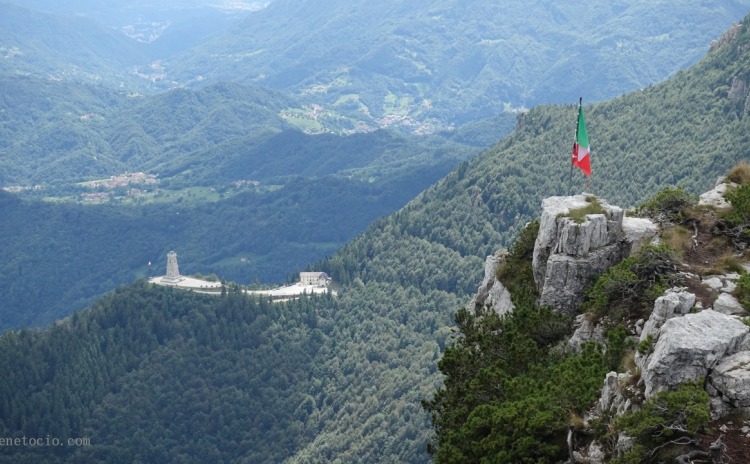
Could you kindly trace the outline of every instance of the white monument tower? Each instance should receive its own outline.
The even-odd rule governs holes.
[[[166,276],[162,280],[163,282],[172,283],[176,283],[182,280],[180,276],[179,271],[177,260],[177,256],[175,251],[170,251],[167,255],[167,267]]]

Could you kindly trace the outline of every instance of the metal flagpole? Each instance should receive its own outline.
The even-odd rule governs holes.
[[[576,127],[574,136],[573,153],[571,157],[571,161],[569,181],[569,185],[568,196],[572,195],[572,180],[573,174],[574,160],[577,155],[577,150],[578,142],[577,144],[578,136],[578,119],[579,121],[578,115],[580,112],[580,108],[582,104],[582,97],[579,97],[579,104],[578,111],[576,115]]]
[[[569,181],[569,185],[568,196],[572,195],[572,186],[573,168],[574,168],[572,156],[571,159],[570,172]],[[575,143],[574,145],[574,150],[575,148]]]

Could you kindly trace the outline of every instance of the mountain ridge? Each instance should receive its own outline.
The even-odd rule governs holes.
[[[620,95],[622,90],[643,87],[667,77],[677,69],[695,62],[704,52],[710,40],[728,26],[727,22],[706,35],[701,46],[692,27],[683,53],[668,56],[661,42],[674,40],[683,16],[719,17],[725,15],[741,17],[743,7],[734,2],[714,8],[685,11],[673,4],[659,4],[660,14],[653,14],[653,5],[573,4],[548,8],[540,4],[516,4],[492,7],[476,2],[469,6],[446,1],[435,4],[372,6],[365,2],[316,5],[311,1],[301,4],[277,0],[265,10],[248,17],[228,36],[217,38],[226,48],[228,54],[211,57],[198,55],[174,65],[181,81],[189,79],[187,69],[202,70],[201,78],[212,80],[233,76],[243,81],[265,82],[274,87],[288,89],[330,106],[341,96],[354,93],[374,117],[382,117],[389,98],[408,100],[408,117],[420,120],[434,118],[444,124],[459,123],[498,112],[506,104],[513,108],[574,100],[585,92],[595,101]],[[651,57],[630,69],[624,59],[644,53]],[[460,36],[448,38],[436,48],[433,41],[449,30],[461,31]],[[337,42],[341,34],[348,38],[343,49],[328,49],[324,44]],[[303,29],[296,23],[315,17],[320,28]],[[300,31],[296,41],[276,32],[284,29]],[[372,80],[369,91],[357,82],[363,74]],[[244,62],[252,65],[253,73],[248,76]],[[553,47],[564,46],[565,52],[553,52]],[[304,7],[309,14],[296,16]],[[527,21],[532,17],[545,25]],[[680,23],[666,27],[665,21]],[[662,65],[670,71],[658,71]],[[538,14],[526,15],[530,9]]]

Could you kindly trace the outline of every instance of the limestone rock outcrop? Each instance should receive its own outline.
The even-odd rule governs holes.
[[[576,316],[573,326],[574,330],[573,334],[568,341],[568,345],[574,352],[579,353],[585,343],[592,341],[596,342],[599,346],[604,346],[606,337],[605,332],[606,328],[604,324],[598,324],[592,323],[590,319],[584,314]]]
[[[535,244],[533,259],[534,279],[540,291],[540,304],[550,306],[556,311],[571,314],[577,313],[584,296],[584,291],[596,277],[621,260],[628,253],[630,246],[625,237],[622,226],[624,213],[620,207],[610,205],[601,199],[597,199],[604,213],[586,215],[585,222],[579,223],[568,216],[572,210],[584,208],[591,205],[590,197],[582,195],[566,197],[551,197],[543,200],[539,232]]]
[[[713,305],[713,309],[698,311],[695,295],[681,288],[670,289],[655,301],[654,308],[640,333],[641,350],[636,356],[636,363],[641,370],[646,399],[661,391],[675,389],[682,383],[703,377],[707,379],[706,388],[711,398],[711,413],[713,418],[719,418],[741,409],[750,414],[750,328],[732,315],[746,312],[728,292],[735,290],[733,283],[740,277],[736,274],[703,277],[702,284],[708,289],[720,293]]]
[[[643,342],[647,340],[649,336],[654,337],[665,322],[673,317],[687,314],[695,303],[696,299],[695,295],[689,292],[678,289],[669,289],[660,297],[654,302],[654,308],[650,317],[645,323],[640,335],[640,341]]]
[[[704,310],[697,313],[676,317],[666,320],[656,334],[652,336],[653,352],[636,356],[636,362],[641,369],[646,399],[661,391],[676,389],[680,384],[705,377],[727,356],[750,349],[750,327],[734,318],[712,310]]]
[[[623,217],[622,227],[626,242],[630,243],[629,254],[633,254],[644,245],[652,244],[658,237],[658,226],[651,220],[647,218],[626,217]]]
[[[543,200],[540,226],[533,253],[533,267],[534,279],[540,293],[539,304],[551,306],[555,311],[576,315],[585,295],[586,288],[601,274],[640,247],[653,241],[657,234],[657,227],[651,220],[639,218],[625,218],[622,208],[611,205],[601,199],[584,194],[564,197],[551,197]],[[508,290],[496,279],[495,273],[505,256],[505,251],[486,257],[484,278],[468,306],[469,310],[476,311],[485,308],[502,315],[514,309]],[[577,222],[569,216],[572,211],[590,206],[594,200],[601,206],[602,213],[587,214],[583,222]]]
[[[723,197],[727,190],[733,187],[737,187],[737,184],[730,182],[725,182],[723,178],[720,178],[715,187],[711,190],[700,195],[698,204],[702,206],[710,206],[719,209],[727,209],[731,207],[731,204]]]
[[[750,351],[743,351],[724,358],[714,369],[708,380],[707,390],[713,397],[711,406],[715,417],[723,416],[733,411],[739,410],[750,414]]]
[[[484,277],[475,294],[468,306],[469,310],[475,313],[483,309],[487,309],[501,315],[511,312],[514,308],[509,292],[496,277],[496,272],[498,267],[503,261],[507,252],[503,250],[486,257],[484,272]]]

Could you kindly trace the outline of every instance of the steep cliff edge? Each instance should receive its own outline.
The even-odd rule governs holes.
[[[565,197],[551,197],[543,200],[539,229],[534,246],[532,261],[533,277],[540,295],[540,304],[550,306],[554,311],[574,315],[578,313],[587,289],[596,278],[609,268],[656,238],[658,229],[656,224],[647,218],[626,217],[622,209],[592,195],[576,195]],[[507,256],[507,251],[501,250],[486,258],[484,278],[468,307],[473,310],[485,307],[501,315],[513,310],[509,292],[497,278],[496,271]]]
[[[577,421],[571,420],[569,435],[569,462],[681,462],[702,457],[708,462],[745,458],[750,447],[750,262],[747,250],[750,218],[746,210],[750,180],[735,182],[721,179],[715,188],[694,201],[678,189],[668,189],[639,211],[649,217],[629,217],[622,209],[594,196],[581,195],[545,198],[532,255],[533,276],[539,305],[549,307],[556,313],[575,317],[572,335],[556,349],[579,354],[593,341],[605,355],[625,352],[619,367],[602,378],[598,402]],[[492,314],[507,318],[515,311],[512,294],[497,275],[509,255],[504,250],[486,258],[484,279],[468,308],[478,316]],[[649,266],[633,257],[657,243],[656,249],[673,256],[674,264],[640,274],[637,266]],[[602,297],[596,292],[612,292],[603,309],[592,300]],[[641,288],[630,284],[643,276],[653,280]],[[627,294],[636,290],[650,293],[649,300]],[[659,272],[670,276],[661,280]],[[740,170],[750,173],[746,164]],[[648,307],[638,305],[651,300]],[[647,427],[640,424],[655,422]]]

